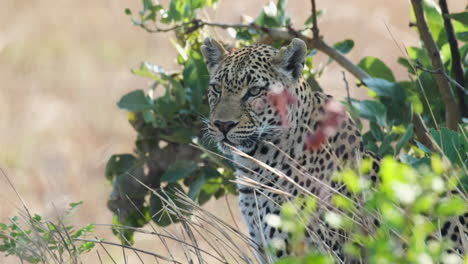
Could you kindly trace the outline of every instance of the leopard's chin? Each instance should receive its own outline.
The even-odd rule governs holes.
[[[225,139],[218,142],[218,148],[223,154],[228,155],[232,155],[234,150],[238,150],[249,155],[252,155],[254,151],[255,151],[257,147],[257,143],[255,141],[249,140],[245,140],[240,142],[236,144],[231,141]]]

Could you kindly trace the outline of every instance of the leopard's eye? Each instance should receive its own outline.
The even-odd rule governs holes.
[[[248,90],[248,91],[249,96],[253,96],[251,97],[259,95],[262,90],[262,87],[261,87],[255,86],[257,87],[253,87]]]
[[[213,92],[217,94],[221,94],[221,89],[220,85],[216,84],[210,84],[210,87]]]

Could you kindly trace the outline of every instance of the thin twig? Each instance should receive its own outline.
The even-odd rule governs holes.
[[[238,227],[236,220],[235,222],[235,218],[229,202],[228,197],[229,196],[225,195],[225,200],[229,213],[234,224],[237,229],[240,230],[239,225]]]
[[[108,256],[114,264],[118,264],[117,263],[109,252],[104,246],[105,245],[102,245],[107,243],[103,243],[96,238],[95,240],[88,240],[77,238],[75,238],[75,240],[87,242],[95,242],[99,244],[103,249]]]
[[[415,65],[415,68],[432,74],[439,74],[443,75],[446,79],[456,86],[461,93],[461,96],[468,95],[468,90],[465,89],[462,85],[462,83],[458,83],[458,81],[451,78],[446,72],[441,69],[437,69],[433,70],[422,67],[424,66],[420,63],[418,61]]]
[[[313,38],[315,39],[319,39],[320,38],[318,24],[317,20],[317,16],[316,5],[315,0],[311,0],[312,12],[313,26],[312,30],[313,34]]]
[[[97,255],[100,263],[102,264],[103,263],[101,257],[99,253],[99,250],[96,250]]]
[[[178,264],[182,264],[181,262],[174,260],[172,260],[168,258],[151,252],[144,250],[125,245],[120,244],[112,242],[104,241],[96,239],[87,239],[75,238],[75,240],[79,241],[97,243],[103,246],[103,244],[108,245],[120,247],[133,250],[134,251],[136,251],[162,259],[169,262]],[[106,247],[102,247],[104,248],[106,252],[108,252],[105,248]]]
[[[260,26],[253,23],[249,24],[239,24],[217,23],[209,22],[199,19],[195,19],[189,22],[177,25],[173,27],[165,29],[150,29],[143,24],[139,26],[151,33],[162,33],[181,29],[187,32],[193,32],[193,31],[206,26],[222,28],[237,28],[254,29],[269,36],[272,40],[289,41],[295,38],[300,38],[307,44],[308,49],[316,49],[324,53],[333,59],[354,76],[361,81],[370,77],[366,72],[350,61],[342,54],[327,44],[320,38],[313,38],[305,36],[300,30],[296,30],[291,27],[285,28],[272,28]]]
[[[346,97],[348,103],[351,108],[352,106],[350,94],[350,91],[348,82],[346,78],[345,72],[343,71],[342,70],[343,82],[344,80],[347,95],[347,99]]]

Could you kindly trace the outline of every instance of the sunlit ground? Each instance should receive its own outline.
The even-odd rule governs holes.
[[[11,179],[31,211],[50,217],[64,209],[69,202],[84,201],[83,207],[72,219],[74,224],[78,226],[88,223],[110,224],[111,214],[105,206],[111,187],[102,175],[107,160],[112,153],[131,152],[135,135],[126,119],[126,113],[118,109],[115,103],[122,95],[131,90],[146,87],[147,80],[131,75],[129,69],[146,60],[158,64],[169,70],[176,70],[175,53],[169,41],[172,35],[151,35],[132,25],[123,11],[127,6],[138,10],[139,1],[55,1],[51,0],[33,1],[1,0],[0,7],[0,166]],[[332,1],[318,0],[318,6],[327,11],[320,21],[321,33],[330,44],[348,38],[355,40],[355,47],[349,56],[355,63],[367,55],[379,57],[391,67],[399,80],[406,78],[405,70],[396,64],[396,58],[404,55],[392,39],[389,30],[401,45],[418,45],[415,32],[408,27],[410,10],[408,1],[359,0],[351,1]],[[267,1],[224,1],[217,8],[206,13],[213,21],[239,22],[241,13],[254,17]],[[19,200],[2,176],[0,180],[0,221],[4,222],[14,215],[18,214]],[[341,98],[346,95],[340,67],[331,66],[319,81],[327,92]],[[309,14],[310,6],[309,0],[290,1],[290,10],[294,26],[300,27]],[[136,246],[159,253],[163,245],[154,236],[138,235]],[[228,222],[234,223],[226,208],[225,199],[208,203],[207,207]],[[116,241],[107,227],[99,227],[95,236]],[[365,96],[365,91],[355,86],[353,78],[348,74],[352,96]],[[108,247],[118,263],[123,263],[121,249]],[[93,252],[83,257],[84,263],[97,263],[97,255]],[[451,11],[462,11],[462,1],[448,1],[452,4]],[[240,223],[235,197],[230,197],[236,220]],[[20,263],[17,259],[0,257],[0,263]],[[229,37],[221,31],[211,33],[230,42]],[[100,250],[105,264],[111,262]],[[130,253],[130,264],[137,260]]]

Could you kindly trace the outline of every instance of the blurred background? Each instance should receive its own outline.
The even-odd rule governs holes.
[[[176,70],[176,52],[170,42],[171,34],[151,34],[131,24],[129,17],[124,14],[124,8],[139,9],[140,1],[92,1],[46,0],[34,1],[0,0],[0,150],[0,166],[13,183],[31,211],[51,218],[72,202],[83,201],[84,205],[71,220],[77,227],[88,223],[111,224],[111,213],[105,205],[112,186],[104,178],[104,167],[111,154],[132,152],[135,135],[127,120],[127,114],[117,108],[116,102],[124,94],[132,90],[146,88],[147,80],[130,74],[130,69],[138,66],[141,61],[148,61],[160,65],[169,71]],[[408,26],[410,19],[410,1],[361,0],[346,1],[317,0],[317,5],[326,12],[319,21],[319,27],[327,42],[331,44],[349,38],[356,42],[349,56],[356,64],[363,56],[376,56],[383,60],[394,72],[397,79],[405,79],[406,71],[396,63],[397,58],[404,55],[392,39],[391,33],[401,45],[418,45],[416,33]],[[204,15],[214,22],[240,22],[241,15],[256,16],[268,1],[224,1],[219,3],[216,9],[209,9]],[[8,218],[18,214],[21,203],[2,175],[0,179],[0,222],[8,222]],[[318,81],[327,93],[343,98],[345,93],[341,69],[333,64]],[[289,1],[288,9],[294,25],[300,27],[310,13],[310,2],[306,0]],[[225,199],[208,203],[206,207],[231,223],[236,220],[241,225],[235,197],[229,197],[235,215],[233,219],[229,216]],[[136,235],[136,246],[156,253],[160,248],[159,242],[152,236]],[[97,237],[117,241],[107,227],[97,227]],[[450,0],[450,12],[461,12],[467,3],[461,0]],[[351,95],[357,97],[366,96],[351,80]],[[96,254],[84,255],[85,263],[96,263]],[[19,263],[17,259],[0,257],[0,263]],[[118,262],[121,251],[117,248],[108,248],[115,253]]]

